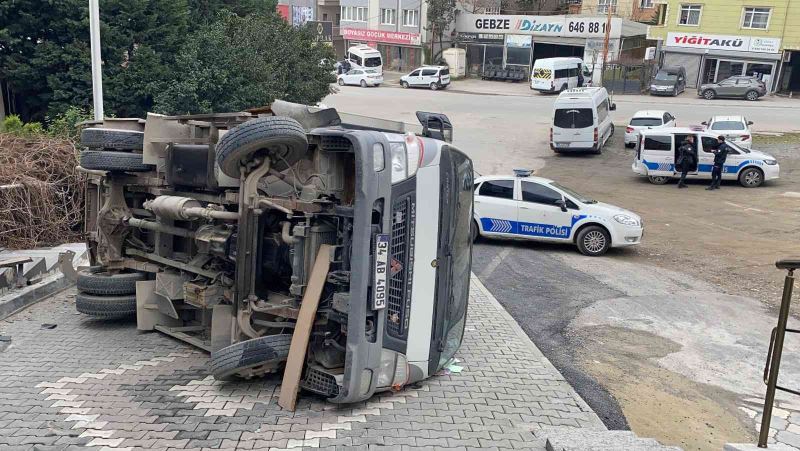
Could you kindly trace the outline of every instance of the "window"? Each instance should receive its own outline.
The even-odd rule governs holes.
[[[435,69],[423,69],[422,72],[422,76],[434,76],[437,74],[437,70]]]
[[[522,181],[522,200],[526,202],[531,202],[548,205],[555,205],[557,201],[563,200],[561,194],[554,190],[537,183]]]
[[[365,7],[343,6],[341,8],[341,20],[346,21],[366,22],[367,18],[367,13],[368,9]]]
[[[700,22],[700,18],[702,9],[702,5],[697,5],[685,4],[681,6],[679,18],[679,25],[698,26]]]
[[[440,75],[442,76],[449,75],[449,69],[447,68],[443,68],[441,69],[440,70]]]
[[[588,108],[573,108],[569,109],[559,109],[555,110],[554,119],[554,126],[556,127],[569,129],[584,128],[593,126],[594,122],[592,109]]]
[[[641,0],[640,7],[642,9],[653,8],[654,6],[653,0]]]
[[[665,123],[665,124],[671,121],[674,118],[668,113],[664,113],[663,118],[663,123]]]
[[[711,127],[712,130],[721,130],[726,131],[741,130],[745,130],[745,125],[743,122],[736,120],[732,121],[718,121],[713,123]]]
[[[610,6],[612,14],[617,12],[617,6],[618,0],[599,0],[598,3],[597,13],[607,14]]]
[[[641,117],[643,118],[631,118],[629,125],[633,126],[648,127],[658,126],[662,125],[661,119],[655,118]],[[666,117],[663,121],[667,122]]]
[[[742,28],[757,29],[767,29],[769,22],[771,12],[771,8],[745,7],[743,13]]]
[[[363,66],[366,67],[378,67],[382,65],[382,61],[381,57],[377,56],[375,57],[365,57]]]
[[[403,26],[413,27],[417,27],[419,24],[419,11],[417,10],[403,9]]]
[[[598,123],[600,123],[604,121],[608,116],[609,106],[608,101],[604,101],[599,105],[597,107],[597,111]]]
[[[420,70],[416,70],[409,74],[409,76],[415,77],[420,75]]]
[[[323,13],[322,18],[323,21],[328,21],[328,15],[327,13]]]
[[[387,9],[383,8],[385,9],[381,9],[381,24],[386,25],[396,25],[396,9]]]
[[[653,135],[649,136],[646,136],[644,142],[644,148],[648,150],[671,151],[672,144],[672,140],[671,136],[666,136]]]
[[[719,143],[716,138],[704,136],[701,139],[703,151],[709,153],[713,150],[717,148]]]
[[[482,184],[479,191],[479,195],[483,196],[507,199],[513,199],[514,181],[512,180],[495,180],[491,181],[487,181]]]

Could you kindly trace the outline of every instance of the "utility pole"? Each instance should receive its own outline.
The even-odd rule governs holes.
[[[605,28],[605,32],[603,50],[603,63],[601,71],[601,86],[603,83],[605,70],[609,47],[609,42],[611,23],[611,16],[612,0],[607,0],[607,20]]]
[[[89,0],[90,39],[91,49],[92,80],[94,116],[95,120],[102,121],[104,117],[103,104],[102,71],[102,65],[100,41],[99,0]]]

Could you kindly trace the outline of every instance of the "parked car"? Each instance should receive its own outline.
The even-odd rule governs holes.
[[[423,127],[276,100],[259,113],[237,112],[182,116],[148,115],[138,131],[110,129],[120,121],[103,121],[101,128],[83,129],[79,170],[86,174],[87,217],[84,222],[92,269],[78,276],[77,311],[98,318],[136,317],[137,330],[162,332],[210,353],[209,371],[216,380],[248,379],[280,371],[291,352],[305,368],[302,374],[286,371],[300,379],[300,387],[337,403],[357,403],[380,391],[397,390],[438,373],[456,353],[462,341],[469,296],[474,176],[472,161],[449,142],[436,139],[432,136],[451,137],[449,119],[444,114],[417,112]]]
[[[474,204],[473,237],[485,237],[573,243],[581,253],[591,256],[603,255],[609,248],[637,245],[641,242],[643,231],[643,220],[634,213],[612,205],[598,202],[548,179],[530,176],[531,171],[515,170],[516,176],[492,176],[480,177],[475,180],[475,197]]]
[[[716,83],[710,83],[701,85],[698,89],[698,95],[708,100],[716,98],[742,98],[750,101],[754,101],[765,95],[767,91],[766,85],[762,81],[755,77],[749,76],[733,76]]]
[[[662,128],[640,131],[640,140],[632,167],[633,172],[647,177],[651,183],[658,185],[665,184],[681,175],[676,169],[678,149],[689,134],[695,137],[694,141],[699,160],[696,166],[688,174],[688,179],[701,179],[710,180],[715,155],[712,151],[718,146],[717,134],[711,132],[688,127],[679,127],[675,128]],[[780,167],[777,160],[767,153],[746,149],[732,142],[728,144],[731,149],[723,166],[722,180],[737,180],[743,187],[752,188],[760,186],[766,181],[778,179],[780,175]]]
[[[625,131],[624,142],[625,146],[630,148],[634,147],[638,141],[640,131],[644,129],[649,129],[661,127],[676,127],[676,118],[670,112],[659,110],[644,110],[636,112],[629,122]]]
[[[427,87],[433,90],[444,88],[450,85],[450,79],[449,68],[446,66],[424,66],[414,70],[408,74],[401,77],[400,84],[403,88],[416,87]]]
[[[748,149],[752,148],[752,133],[748,126],[754,123],[746,120],[744,116],[713,116],[707,121],[701,123],[707,128],[705,129],[715,134],[721,135],[726,137],[726,141],[734,143],[741,147]]]
[[[383,83],[383,77],[376,69],[352,69],[345,74],[338,75],[338,85],[360,85],[361,87],[374,86],[376,87]]]
[[[650,91],[650,95],[665,95],[676,96],[685,91],[686,83],[686,73],[684,67],[680,66],[666,66],[661,68],[651,82]]]

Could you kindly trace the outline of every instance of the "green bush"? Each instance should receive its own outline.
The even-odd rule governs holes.
[[[59,114],[52,118],[46,116],[47,130],[47,134],[51,136],[75,141],[79,140],[80,132],[77,125],[82,122],[93,119],[92,111],[88,111],[75,106],[71,106],[64,112]]]

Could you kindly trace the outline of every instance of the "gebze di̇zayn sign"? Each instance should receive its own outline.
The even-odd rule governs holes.
[[[457,17],[456,26],[457,31],[461,33],[494,33],[573,37],[601,37],[605,36],[607,24],[607,17],[584,17],[576,18],[565,16],[538,16],[504,15],[462,14]],[[611,37],[618,37],[620,28],[620,18],[611,18]]]
[[[780,38],[772,38],[720,35],[716,35],[693,33],[668,33],[666,47],[679,47],[694,48],[714,50],[723,50],[744,51],[766,53],[778,53],[780,48]]]

